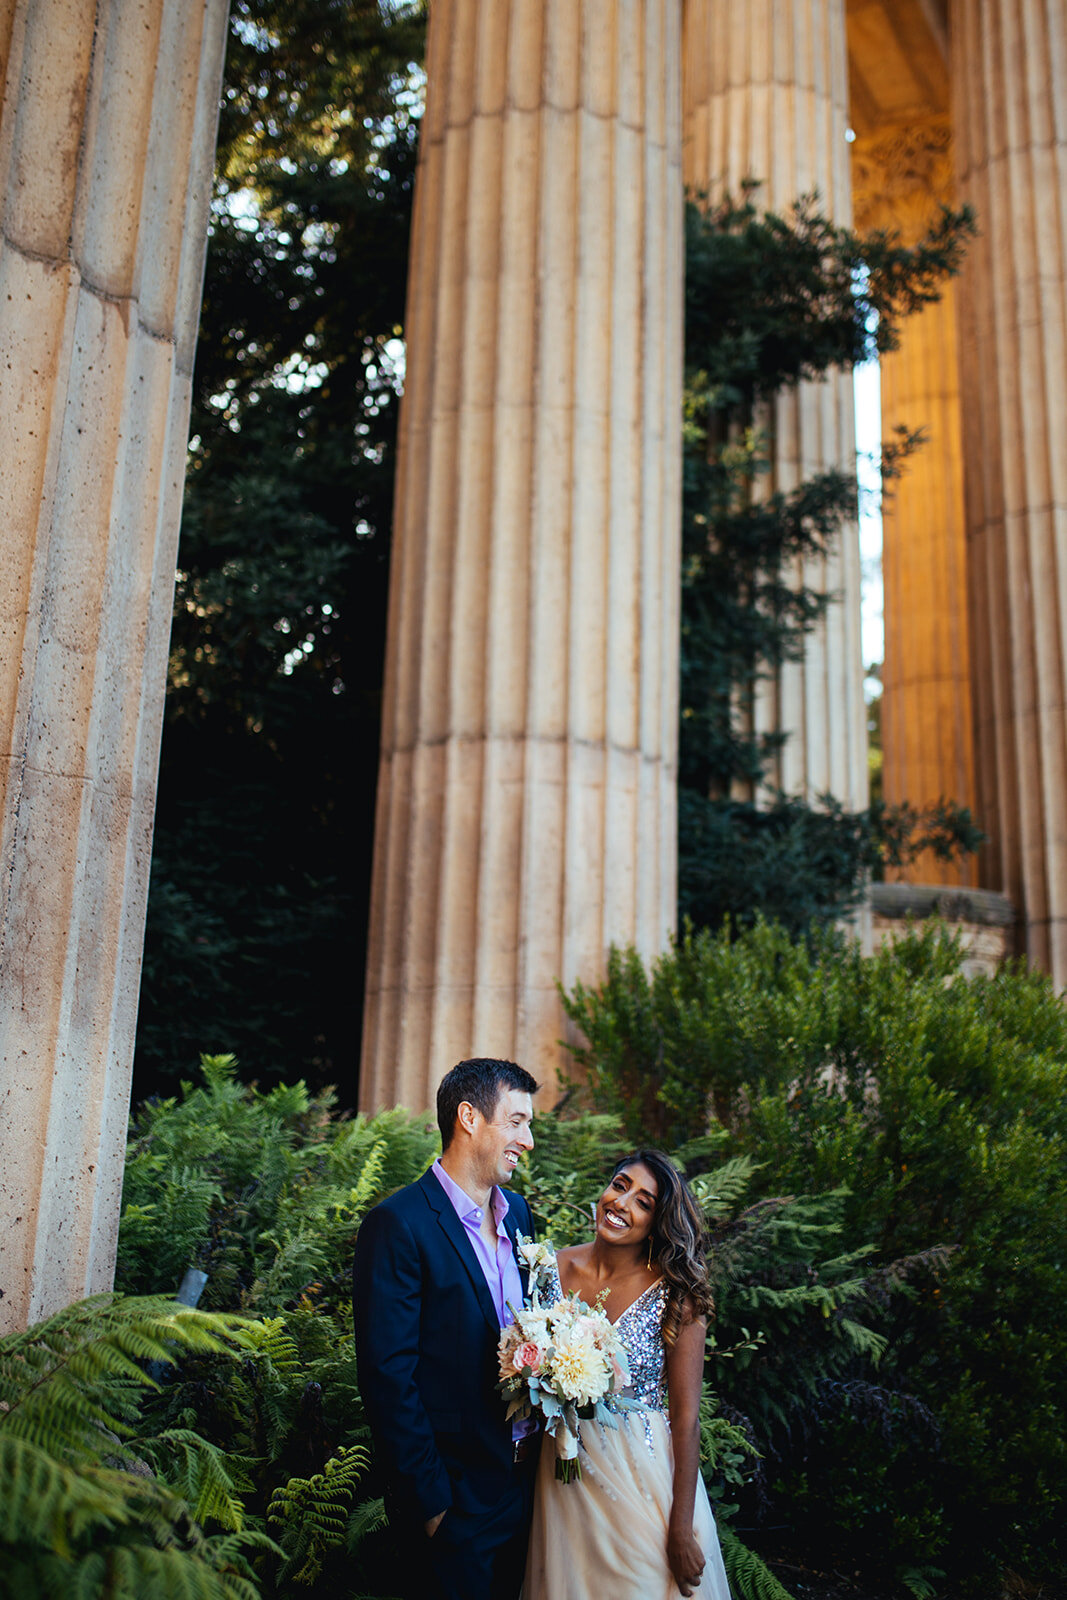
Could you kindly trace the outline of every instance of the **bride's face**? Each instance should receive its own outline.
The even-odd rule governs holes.
[[[636,1162],[617,1173],[610,1181],[597,1204],[596,1229],[599,1239],[613,1244],[624,1243],[633,1246],[641,1245],[652,1231],[658,1194],[658,1184],[652,1172],[642,1163]]]

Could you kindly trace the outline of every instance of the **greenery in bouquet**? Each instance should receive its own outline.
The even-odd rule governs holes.
[[[507,1403],[508,1421],[539,1414],[556,1447],[556,1478],[568,1483],[580,1478],[580,1421],[593,1420],[607,1427],[617,1427],[616,1413],[629,1405],[622,1392],[629,1383],[629,1372],[624,1343],[599,1302],[591,1308],[576,1295],[566,1296],[546,1308],[540,1305],[538,1289],[534,1287],[532,1306],[518,1309],[512,1322],[502,1330],[499,1345],[500,1391]],[[520,1245],[520,1254],[536,1252],[541,1264],[554,1259],[550,1244]]]

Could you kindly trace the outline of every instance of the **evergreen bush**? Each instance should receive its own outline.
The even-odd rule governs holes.
[[[585,1039],[572,1048],[594,1106],[619,1113],[635,1136],[642,1123],[667,1143],[719,1128],[727,1151],[754,1163],[760,1205],[774,1213],[782,1195],[835,1195],[842,1256],[858,1251],[879,1269],[865,1277],[870,1322],[888,1341],[876,1386],[854,1374],[823,1372],[806,1396],[803,1363],[783,1385],[787,1403],[771,1439],[775,1513],[805,1527],[804,1538],[861,1566],[878,1554],[913,1592],[988,1595],[1013,1572],[1044,1583],[1067,1578],[1067,1551],[1062,1530],[1067,1491],[1067,1446],[1060,1423],[1067,1407],[1067,1009],[1046,978],[1011,964],[991,978],[964,979],[960,945],[934,924],[867,959],[838,933],[816,929],[804,940],[760,920],[744,933],[688,931],[647,970],[633,951],[614,950],[602,985],[575,985],[563,1002]],[[783,1328],[753,1362],[759,1393],[741,1406],[777,1405],[773,1355],[790,1344]],[[729,1253],[720,1238],[713,1258],[724,1271]]]
[[[1063,1577],[1064,1442],[1067,1020],[1047,981],[1012,967],[991,980],[963,980],[958,945],[933,928],[868,961],[826,931],[801,942],[762,922],[738,937],[689,932],[647,970],[632,952],[616,952],[600,988],[576,986],[566,1004],[587,1035],[578,1052],[587,1080],[556,1113],[536,1118],[534,1150],[517,1175],[541,1230],[561,1245],[587,1235],[589,1211],[617,1154],[650,1136],[669,1146],[689,1172],[708,1219],[717,1318],[710,1332],[701,1439],[729,1569],[741,1600],[774,1594],[794,1567],[861,1571],[872,1595],[989,1597],[1014,1582],[1054,1583]],[[238,1081],[233,1059],[213,1057],[177,1097],[148,1104],[133,1118],[119,1256],[121,1290],[171,1295],[190,1264],[207,1270],[206,1315],[155,1300],[92,1301],[0,1346],[0,1584],[13,1595],[311,1594],[322,1600],[391,1593],[380,1492],[359,1392],[347,1301],[351,1244],[369,1205],[426,1169],[438,1145],[428,1116],[347,1117],[299,1084],[261,1090]],[[170,1363],[156,1388],[147,1363]],[[583,1094],[601,1109],[577,1112]]]

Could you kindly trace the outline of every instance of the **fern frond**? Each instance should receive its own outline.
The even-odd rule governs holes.
[[[177,1547],[161,1549],[146,1545],[118,1545],[102,1553],[101,1587],[95,1592],[102,1598],[108,1596],[135,1597],[152,1596],[152,1600],[259,1600],[259,1586],[244,1574],[214,1560],[216,1552],[206,1543],[193,1553]],[[100,1571],[100,1565],[93,1563],[95,1570]]]
[[[350,1554],[355,1552],[365,1538],[389,1525],[383,1498],[379,1497],[361,1503],[352,1510],[348,1519],[345,1537],[346,1548]]]
[[[190,1504],[196,1521],[202,1524],[212,1520],[229,1531],[240,1532],[244,1524],[244,1510],[226,1453],[189,1428],[166,1429],[156,1437],[137,1442],[140,1453],[152,1462],[165,1478]]]
[[[887,1337],[850,1318],[842,1317],[838,1325],[851,1344],[856,1353],[870,1358],[876,1364],[886,1350],[889,1341]]]
[[[157,1387],[143,1368],[150,1362],[174,1363],[179,1352],[214,1353],[225,1349],[243,1324],[240,1318],[191,1311],[164,1299],[130,1299],[103,1294],[74,1305],[22,1333],[7,1337],[0,1345],[0,1431],[18,1437],[65,1461],[122,1456],[119,1436],[130,1431],[138,1389]]]
[[[301,1359],[299,1349],[288,1331],[285,1319],[281,1317],[264,1317],[256,1321],[245,1323],[240,1331],[239,1342],[244,1349],[269,1362],[276,1372],[284,1376],[298,1376],[301,1370]]]
[[[727,1527],[721,1526],[719,1530],[720,1545],[729,1582],[741,1600],[795,1600],[759,1557]]]
[[[341,1447],[326,1463],[322,1472],[309,1479],[294,1477],[272,1494],[267,1521],[282,1527],[282,1540],[288,1559],[279,1576],[279,1583],[289,1578],[296,1583],[311,1585],[319,1575],[327,1551],[344,1543],[346,1535],[345,1511],[369,1463],[368,1453],[360,1446]]]
[[[127,1490],[129,1480],[123,1474],[100,1468],[78,1471],[58,1461],[30,1441],[0,1432],[0,1545],[38,1544],[67,1557],[82,1533],[96,1522],[113,1528],[132,1520]]]
[[[747,1191],[758,1168],[749,1155],[739,1155],[727,1159],[711,1171],[690,1180],[690,1186],[708,1219],[718,1219],[730,1215],[737,1203]]]

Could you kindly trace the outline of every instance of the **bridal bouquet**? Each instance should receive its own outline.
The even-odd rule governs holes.
[[[556,1477],[567,1483],[582,1476],[578,1459],[579,1421],[592,1419],[612,1428],[618,1426],[613,1412],[628,1406],[620,1393],[630,1381],[624,1345],[599,1302],[592,1308],[573,1295],[542,1308],[539,1291],[555,1265],[551,1245],[520,1243],[519,1253],[530,1274],[532,1305],[514,1314],[514,1321],[502,1330],[498,1349],[501,1392],[508,1404],[507,1419],[542,1413],[546,1431],[554,1437],[557,1452]]]

